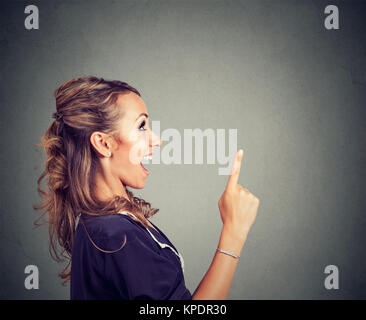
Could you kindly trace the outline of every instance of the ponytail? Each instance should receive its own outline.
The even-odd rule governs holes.
[[[118,122],[121,115],[115,104],[119,94],[133,92],[140,95],[138,91],[126,83],[116,80],[110,81],[91,76],[69,80],[55,90],[56,106],[57,112],[53,114],[55,119],[40,139],[41,143],[36,145],[42,147],[47,159],[42,163],[44,169],[37,181],[37,190],[42,199],[41,203],[32,207],[43,212],[35,221],[36,226],[48,224],[50,243],[49,250],[52,258],[59,262],[67,260],[67,265],[59,275],[65,285],[70,279],[71,256],[74,240],[76,221],[78,216],[81,212],[91,215],[99,215],[114,214],[124,210],[133,213],[141,224],[147,228],[148,224],[147,219],[157,213],[160,209],[153,209],[149,203],[135,196],[126,188],[128,199],[117,195],[106,201],[99,200],[95,195],[95,185],[94,178],[99,165],[98,158],[90,142],[90,136],[95,131],[101,131],[118,138]],[[41,182],[46,179],[46,189],[41,188]]]

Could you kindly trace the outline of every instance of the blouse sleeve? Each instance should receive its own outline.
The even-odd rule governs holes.
[[[126,245],[119,251],[112,253],[107,253],[105,257],[105,273],[109,280],[111,285],[119,294],[122,299],[132,300],[147,299],[161,300],[174,299],[179,299],[179,295],[184,293],[181,288],[182,274],[175,264],[165,256],[159,253],[159,248],[155,247],[148,241],[138,236],[131,238],[127,237]]]

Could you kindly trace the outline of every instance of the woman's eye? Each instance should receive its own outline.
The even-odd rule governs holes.
[[[144,131],[147,129],[145,128],[144,128],[146,124],[146,123],[147,122],[143,121],[140,126],[139,129],[140,130]]]

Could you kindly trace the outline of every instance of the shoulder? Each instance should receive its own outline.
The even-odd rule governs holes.
[[[84,229],[83,231],[88,233],[89,237],[99,246],[106,250],[113,250],[121,245],[125,238],[130,242],[145,237],[144,227],[138,222],[125,215],[119,214],[111,214],[99,216],[94,216],[82,214],[79,223],[78,228]],[[84,224],[85,228],[80,225]]]

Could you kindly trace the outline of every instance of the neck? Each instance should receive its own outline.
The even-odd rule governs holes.
[[[94,193],[96,197],[102,201],[110,200],[115,196],[123,197],[129,200],[126,189],[126,185],[117,178],[117,180],[115,177],[102,174],[101,172],[97,172],[95,178],[95,186]]]

